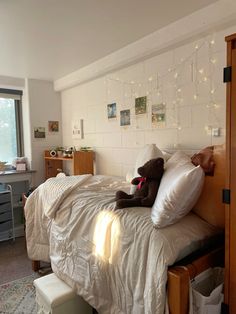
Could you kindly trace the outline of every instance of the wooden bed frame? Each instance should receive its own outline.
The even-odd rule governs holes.
[[[209,249],[208,252],[193,259],[188,262],[181,265],[169,267],[167,289],[168,301],[170,314],[187,314],[189,309],[189,280],[192,280],[194,277],[210,267],[219,266],[224,266],[224,246],[221,241],[219,247],[214,249]],[[225,185],[225,149],[224,145],[214,146],[214,159],[216,164],[214,174],[212,177],[206,176],[203,191],[193,211],[202,218],[212,224],[223,229],[224,229],[225,222],[224,205],[222,201],[222,191]]]
[[[218,248],[208,249],[208,251],[189,259],[185,258],[183,263],[179,262],[177,266],[169,266],[168,273],[167,294],[170,314],[187,314],[189,307],[189,281],[197,275],[210,267],[221,265],[222,267],[224,264],[224,246],[221,241]],[[222,193],[225,183],[225,149],[224,145],[219,145],[214,147],[214,160],[216,164],[215,167],[214,176],[206,176],[202,193],[193,211],[202,218],[213,225],[224,229],[225,220],[224,215],[224,205],[222,202]],[[32,261],[32,269],[37,272],[40,268],[40,261]]]
[[[215,249],[204,255],[203,255],[189,263],[178,266],[170,267],[168,271],[168,283],[167,290],[169,309],[170,314],[187,314],[189,310],[189,281],[202,272],[210,267],[220,266],[224,266],[224,246]]]

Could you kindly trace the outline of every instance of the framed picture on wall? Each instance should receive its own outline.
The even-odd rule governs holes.
[[[45,132],[45,127],[34,127],[34,138],[44,138],[46,137]]]
[[[147,96],[142,96],[144,97],[139,97],[135,99],[135,113],[136,115],[143,114],[147,112]]]
[[[78,119],[80,120],[76,120],[72,121],[72,138],[75,139],[83,139],[84,137],[84,126],[83,121],[85,120],[81,119]]]
[[[120,111],[120,126],[125,126],[130,125],[130,110],[124,110]]]
[[[159,103],[161,104],[156,104],[152,105],[152,125],[155,127],[165,127],[166,125],[166,105],[163,103]]]
[[[110,103],[112,104],[108,104],[107,107],[107,111],[108,119],[113,119],[117,117],[116,103]]]
[[[59,132],[59,121],[48,121],[48,131],[51,133],[55,132]]]

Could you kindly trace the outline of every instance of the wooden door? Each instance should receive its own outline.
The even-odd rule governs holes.
[[[226,139],[226,157],[227,161],[226,170],[226,188],[230,190],[230,204],[226,205],[226,239],[225,279],[225,303],[229,305],[229,313],[232,314],[236,313],[236,34],[226,37],[227,45],[227,66],[231,68],[231,82],[227,82],[227,96]]]

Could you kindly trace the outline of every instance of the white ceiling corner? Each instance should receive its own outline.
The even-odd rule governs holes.
[[[54,80],[56,85],[61,85],[59,89],[63,89],[66,85],[70,86],[78,82],[78,72],[81,80],[87,80],[89,76],[94,75],[94,68],[90,65],[96,62],[97,75],[101,74],[98,66],[102,66],[105,59],[111,70],[114,66],[113,57],[108,57],[117,52],[120,56],[126,51],[130,53],[130,62],[137,57],[131,53],[133,49],[131,43],[139,46],[140,39],[151,37],[159,31],[193,13],[210,5],[217,5],[217,3],[236,2],[232,0],[167,0],[163,1],[159,0],[85,0],[13,0],[9,1],[3,0],[0,4],[0,38],[1,42],[0,57],[0,76]],[[120,58],[120,67],[128,61]],[[141,51],[145,55],[147,51]]]

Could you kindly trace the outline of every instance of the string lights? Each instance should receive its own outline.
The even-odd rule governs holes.
[[[215,99],[216,92],[219,87],[214,85],[214,75],[217,68],[217,59],[214,53],[215,40],[213,36],[209,37],[197,42],[193,47],[192,52],[185,58],[181,57],[178,63],[176,62],[175,54],[178,49],[173,50],[173,63],[160,74],[157,67],[157,71],[156,75],[147,76],[145,66],[147,61],[143,61],[142,80],[138,79],[126,81],[118,77],[106,77],[107,87],[107,103],[111,98],[111,93],[108,81],[114,81],[123,85],[123,104],[119,104],[122,109],[129,103],[132,107],[134,103],[133,98],[147,96],[147,102],[148,106],[147,115],[151,120],[151,105],[159,103],[165,104],[168,109],[168,114],[166,118],[168,121],[164,128],[175,128],[177,132],[182,130],[178,112],[180,107],[188,106],[205,105],[208,111],[207,124],[205,128],[208,135],[209,130],[208,126],[213,125],[219,127],[220,124],[217,115],[217,111],[221,106]],[[193,95],[185,94],[188,88],[188,84],[193,86]],[[136,121],[136,126],[138,117],[133,113],[130,118]],[[199,64],[202,59],[207,60],[207,64]],[[208,95],[204,91],[209,88]],[[191,79],[187,82],[185,76]],[[186,71],[189,71],[189,77],[186,72]],[[172,99],[168,94],[171,93]],[[204,88],[203,95],[201,94]],[[207,51],[207,56],[205,51]],[[199,56],[201,53],[201,58]]]

